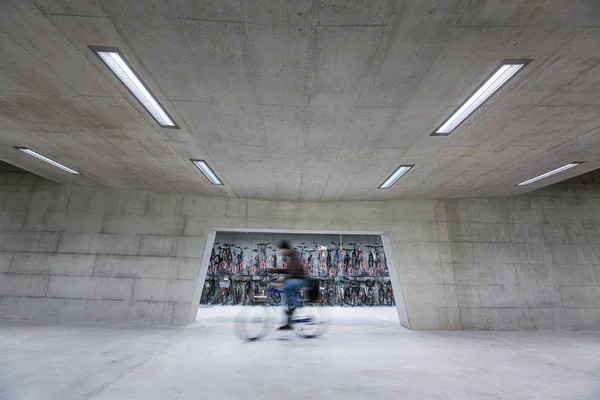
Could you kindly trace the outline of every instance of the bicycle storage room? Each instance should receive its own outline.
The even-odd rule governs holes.
[[[297,253],[306,277],[319,289],[311,303],[315,311],[326,313],[332,324],[350,325],[354,324],[381,325],[399,324],[393,285],[381,235],[362,235],[254,232],[217,232],[211,251],[206,275],[200,278],[203,282],[197,317],[198,322],[234,322],[241,313],[247,313],[250,308],[268,304],[272,309],[285,307],[285,296],[277,288],[284,275],[270,273],[268,269],[286,269],[288,260],[277,247],[285,239]],[[300,300],[308,300],[307,287],[298,293]],[[273,315],[284,315],[282,311]]]

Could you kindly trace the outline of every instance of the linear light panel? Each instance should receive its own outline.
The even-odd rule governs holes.
[[[379,189],[388,189],[398,180],[410,170],[414,165],[400,165],[396,171],[379,186]]]
[[[44,156],[34,151],[24,147],[14,147],[17,149],[25,153],[45,162],[63,170],[72,174],[79,175],[80,175],[80,173],[59,163]]]
[[[194,159],[190,160],[195,164],[197,168],[201,171],[212,184],[217,185],[223,185],[222,181],[220,180],[204,160],[192,160]]]
[[[487,80],[457,109],[432,135],[435,136],[441,136],[449,134],[472,114],[475,110],[495,93],[531,60],[505,60]]]
[[[89,46],[96,54],[109,68],[119,79],[158,123],[161,127],[179,129],[177,125],[163,108],[155,97],[130,66],[118,49],[105,47],[93,46]]]
[[[543,174],[523,182],[520,183],[516,186],[522,186],[527,185],[548,177],[577,166],[582,164],[584,162],[572,162],[561,167]]]

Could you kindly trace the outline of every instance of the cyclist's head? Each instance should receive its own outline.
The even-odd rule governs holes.
[[[291,244],[287,240],[283,240],[279,243],[278,247],[284,254],[288,254],[291,252],[292,252]]]

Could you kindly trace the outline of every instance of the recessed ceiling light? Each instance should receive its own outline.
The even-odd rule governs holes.
[[[467,98],[455,112],[439,127],[430,135],[435,136],[444,136],[449,134],[472,114],[475,110],[495,93],[518,72],[532,60],[505,60],[481,85],[471,96]]]
[[[516,186],[522,186],[530,184],[545,178],[561,172],[572,168],[582,164],[584,162],[572,162],[561,167],[543,174],[535,177],[526,181],[520,183]]]
[[[118,49],[113,47],[88,46],[109,68],[114,74],[126,87],[130,92],[151,115],[161,127],[166,128],[180,129],[177,125],[139,77],[134,71]]]
[[[16,147],[15,145],[15,148],[25,153],[45,162],[63,170],[72,174],[79,175],[80,175],[80,173],[59,163],[44,156],[34,151],[24,147]]]
[[[197,168],[201,171],[212,184],[217,185],[224,185],[221,181],[212,170],[204,160],[192,160],[194,159],[190,160],[195,164]]]
[[[379,189],[388,189],[398,180],[410,170],[415,165],[400,165],[396,171],[379,186]]]

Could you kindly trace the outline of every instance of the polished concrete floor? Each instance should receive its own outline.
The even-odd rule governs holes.
[[[150,400],[189,399],[542,399],[600,399],[600,334],[579,332],[413,332],[399,328],[392,313],[381,309],[333,310],[333,323],[329,332],[321,338],[310,340],[298,338],[292,333],[276,333],[259,342],[245,343],[234,336],[232,318],[234,309],[200,309],[198,322],[185,328],[165,329],[107,325],[57,324],[30,322],[0,322],[0,399],[20,400],[87,399],[101,400],[136,399]]]

